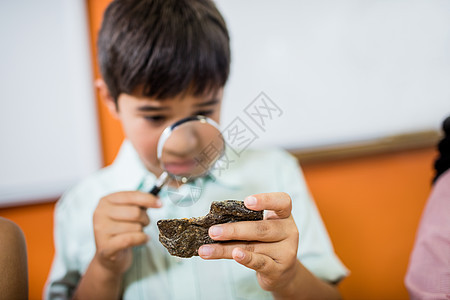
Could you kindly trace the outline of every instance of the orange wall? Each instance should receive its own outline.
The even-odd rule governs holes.
[[[402,283],[419,218],[430,188],[432,173],[432,163],[436,155],[435,149],[430,148],[330,162],[309,164],[304,166],[305,176],[333,241],[337,253],[353,273],[339,285],[345,299],[407,299],[407,293]],[[0,215],[16,222],[23,229],[27,241],[29,270],[30,299],[40,299],[44,283],[49,270],[54,251],[53,247],[52,228],[54,203],[45,203],[37,205],[0,209]],[[109,116],[105,108],[99,101],[99,115],[102,137],[103,153],[105,165],[112,161],[123,138],[123,134],[118,123]],[[100,24],[102,13],[109,0],[89,0],[88,7],[92,41],[95,46],[95,36]],[[98,69],[94,67],[95,76],[98,77]]]
[[[97,99],[99,116],[101,135],[103,150],[103,160],[105,165],[109,165],[114,159],[115,155],[115,151],[110,149],[118,149],[122,142],[124,137],[122,129],[118,121],[111,117],[106,107],[102,102],[102,101],[97,93]],[[96,79],[101,77],[97,61],[96,50],[97,34],[100,28],[103,12],[108,4],[112,1],[109,0],[87,0],[88,17],[90,24],[90,34],[92,49],[92,60],[94,63],[94,75]]]
[[[340,284],[340,289],[345,299],[409,299],[403,284],[403,279],[414,240],[416,230],[420,216],[431,187],[432,163],[437,154],[434,148],[428,149],[409,151],[309,165],[303,167],[306,179],[326,225],[337,253],[351,271],[351,275]]]

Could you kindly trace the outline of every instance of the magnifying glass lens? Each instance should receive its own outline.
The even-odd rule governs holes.
[[[225,143],[217,124],[212,120],[203,116],[194,116],[179,121],[165,129],[158,143],[158,156],[161,166],[164,171],[161,182],[158,189],[152,189],[151,193],[156,195],[159,191],[160,187],[170,179],[177,181],[178,185],[194,180],[207,174],[224,152],[225,147]]]
[[[167,139],[164,144],[160,161],[163,169],[167,171],[173,177],[177,178],[186,177],[200,177],[207,173],[223,153],[224,143],[222,136],[214,126],[205,122],[187,122],[178,126]]]

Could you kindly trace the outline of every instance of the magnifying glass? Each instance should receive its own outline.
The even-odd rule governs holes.
[[[167,127],[160,136],[157,147],[157,156],[163,172],[157,180],[150,193],[156,196],[164,185],[172,180],[178,185],[188,183],[206,175],[223,154],[225,150],[225,141],[219,129],[219,125],[213,120],[204,116],[198,115],[182,119]]]

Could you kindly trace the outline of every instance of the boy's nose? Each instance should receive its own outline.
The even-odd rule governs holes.
[[[173,131],[169,138],[166,141],[163,148],[163,152],[167,154],[179,157],[189,157],[194,156],[195,152],[198,151],[199,141],[199,134],[197,131],[197,129],[192,126],[181,126]]]

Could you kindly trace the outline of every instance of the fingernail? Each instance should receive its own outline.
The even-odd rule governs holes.
[[[156,205],[157,207],[161,207],[162,205],[162,201],[159,199],[156,200]]]
[[[211,237],[216,237],[220,236],[223,232],[223,228],[220,226],[212,226],[211,228],[210,226],[209,233]]]
[[[239,259],[237,260],[241,260],[243,259],[245,255],[243,251],[237,248],[235,248],[234,253],[235,258]]]
[[[257,200],[254,196],[250,196],[246,198],[245,197],[244,201],[247,206],[255,206],[257,202]]]
[[[199,248],[199,255],[203,257],[209,257],[211,256],[213,251],[212,247],[208,246],[205,246],[205,245]]]

